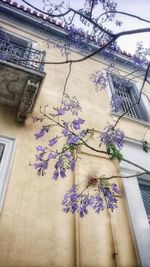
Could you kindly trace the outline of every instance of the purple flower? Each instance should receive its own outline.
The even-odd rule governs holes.
[[[97,91],[100,90],[105,89],[108,83],[107,78],[105,73],[99,70],[98,69],[95,73],[91,74],[90,79],[95,85]]]
[[[69,135],[67,139],[67,143],[66,141],[67,145],[69,145],[73,144],[74,145],[75,143],[76,145],[79,140],[79,137],[76,135]]]
[[[91,199],[91,200],[90,204],[95,211],[97,213],[98,213],[103,210],[104,210],[104,205],[102,197],[101,199],[99,192],[98,195],[97,193],[95,197],[94,195]]]
[[[53,174],[52,178],[53,180],[57,180],[59,176],[59,174],[57,170],[55,170],[55,172]]]
[[[41,151],[44,152],[45,151],[45,147],[41,146],[37,146],[36,149],[37,151]]]
[[[45,171],[48,167],[48,161],[46,161],[42,160],[44,161],[40,161],[36,163],[34,163],[35,170],[36,168],[38,171],[39,176],[40,174],[44,175],[44,169]]]
[[[63,160],[60,158],[59,158],[55,165],[56,170],[57,169],[61,167]]]
[[[80,129],[80,125],[84,123],[86,121],[80,118],[76,119],[78,120],[73,120],[73,123],[72,124],[75,130],[79,130]]]
[[[103,187],[105,186],[101,187],[101,190],[103,193],[107,202],[107,205],[108,209],[109,209],[113,212],[114,209],[118,207],[116,204],[118,201],[118,200],[114,194],[113,191],[112,193],[109,187]]]
[[[58,155],[58,153],[54,152],[50,152],[48,155],[48,159],[55,159]]]
[[[69,111],[73,114],[71,115],[75,115],[78,116],[78,112],[81,111],[81,107],[79,102],[75,96],[73,97],[68,96],[70,95],[65,94],[65,96],[63,100],[63,108],[65,111]]]
[[[89,205],[89,198],[83,195],[80,195],[81,201],[80,199],[79,213],[81,218],[88,214],[88,212],[87,208]]]
[[[72,193],[73,191],[75,194],[78,188],[78,185],[73,185],[70,189],[70,191],[68,192]]]
[[[124,132],[119,129],[115,129],[113,125],[109,125],[101,135],[101,140],[106,146],[113,145],[117,147],[119,149],[121,149],[123,146],[125,138],[125,136]]]
[[[77,185],[73,185],[70,189],[70,190],[66,192],[63,199],[62,204],[64,206],[63,211],[67,213],[68,212],[70,212],[74,214],[78,209],[79,208],[78,203],[78,197],[79,195],[77,193],[78,187]]]
[[[111,99],[111,104],[110,102],[113,113],[114,112],[119,112],[123,111],[122,105],[124,100],[125,100],[125,97],[124,97],[117,95],[113,95]]]
[[[70,130],[69,130],[68,126],[64,126],[66,127],[62,130],[62,134],[65,136],[69,135],[70,134]]]
[[[87,130],[82,130],[80,133],[80,137],[83,138],[86,136],[87,132]]]
[[[65,178],[66,176],[66,171],[63,167],[60,171],[60,174],[61,178]]]
[[[120,194],[120,191],[117,185],[117,184],[114,183],[110,186],[112,186],[112,191],[114,191],[114,193],[119,194]]]
[[[70,167],[71,171],[74,171],[75,166],[75,162],[74,158],[71,162],[71,163]]]
[[[56,144],[58,140],[58,138],[56,136],[54,139],[53,137],[50,141],[49,139],[49,146],[52,146]]]
[[[34,134],[35,138],[38,139],[42,137],[43,135],[44,137],[45,132],[42,130],[40,130],[40,132]]]
[[[44,153],[40,153],[39,155],[36,155],[36,161],[41,161],[44,155]]]
[[[65,113],[65,109],[61,108],[57,110],[57,115],[64,115]]]
[[[35,138],[38,139],[44,136],[44,134],[48,132],[50,127],[51,126],[43,126],[41,130],[37,133],[34,134]]]

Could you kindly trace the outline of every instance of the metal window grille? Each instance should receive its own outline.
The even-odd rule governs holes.
[[[136,110],[134,105],[133,104],[137,102],[133,102],[132,96],[131,93],[131,87],[128,86],[122,83],[119,83],[121,84],[115,82],[113,83],[114,85],[114,90],[116,95],[121,96],[123,100],[122,103],[122,111],[125,112],[126,112],[126,114],[132,117],[137,118],[138,118]]]
[[[141,98],[139,102],[139,92],[137,88],[133,82],[129,81],[114,75],[110,75],[110,82],[112,94],[115,95],[122,97],[122,108],[121,112],[126,112],[126,116],[127,115],[133,118],[142,120],[146,121],[150,121],[150,118],[147,112],[144,104]]]
[[[41,51],[34,49],[30,46],[28,47],[26,43],[22,43],[20,38],[17,38],[16,42],[13,40],[12,39],[11,41],[12,37],[7,39],[2,36],[0,36],[0,59],[21,65],[34,69],[42,71],[44,71],[44,65],[43,63],[45,59],[45,55],[46,53],[45,51]],[[14,39],[15,39],[15,37],[13,38]]]
[[[139,183],[139,185],[143,201],[145,207],[146,213],[148,217],[148,218],[150,224],[150,184],[148,185]]]
[[[3,155],[5,145],[1,143],[0,144],[0,163]]]

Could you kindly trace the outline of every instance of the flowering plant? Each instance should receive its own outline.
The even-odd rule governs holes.
[[[37,146],[36,162],[34,163],[34,167],[39,175],[45,175],[51,161],[55,161],[54,170],[52,177],[53,181],[59,178],[63,178],[67,177],[67,171],[74,171],[77,160],[79,159],[78,154],[78,149],[82,146],[87,144],[89,137],[95,135],[94,130],[87,128],[83,129],[85,122],[85,120],[78,116],[81,111],[81,107],[77,99],[68,95],[65,95],[60,108],[54,108],[54,113],[49,113],[48,118],[52,124],[42,126],[41,130],[35,134],[35,138],[39,139],[49,132],[52,127],[59,127],[60,131],[60,134],[49,139],[46,146]],[[80,186],[76,184],[71,187],[65,194],[62,203],[64,212],[79,213],[82,218],[88,213],[90,206],[97,214],[106,207],[112,211],[117,207],[117,197],[119,193],[118,186],[114,183],[109,183],[106,178],[93,176],[87,181],[87,185],[80,193]],[[100,136],[100,142],[106,145],[106,153],[111,156],[111,159],[116,159],[121,160],[121,155],[120,150],[123,146],[125,134],[119,129],[115,129],[113,125],[109,125]],[[34,121],[43,120],[47,117],[47,113],[41,111],[42,115],[41,118],[34,118]],[[72,115],[72,121],[68,121],[64,118],[69,111]],[[89,188],[94,186],[94,190],[89,191]],[[62,148],[57,144],[61,141]]]

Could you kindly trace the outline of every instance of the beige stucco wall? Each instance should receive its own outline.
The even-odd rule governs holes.
[[[40,124],[33,124],[32,120],[32,116],[38,116],[40,106],[47,104],[51,107],[60,105],[65,79],[69,69],[69,65],[45,65],[45,71],[47,74],[33,112],[26,121],[23,126],[15,121],[15,112],[6,107],[0,107],[0,127],[2,135],[13,137],[16,139],[16,148],[6,194],[0,218],[0,267],[75,267],[137,267],[137,262],[126,210],[121,182],[119,184],[122,195],[119,200],[119,207],[114,213],[110,213],[106,210],[98,215],[92,212],[85,218],[81,219],[77,216],[67,215],[61,211],[61,202],[64,192],[75,182],[86,184],[88,180],[89,175],[94,174],[99,175],[104,174],[109,175],[118,173],[118,165],[110,161],[106,158],[86,149],[79,152],[81,157],[73,174],[70,173],[66,179],[53,182],[50,178],[54,168],[50,167],[47,175],[43,177],[37,176],[34,169],[29,164],[29,162],[34,162],[35,147],[40,144],[44,144],[46,139],[36,141],[34,138],[34,133],[39,130]],[[82,116],[86,121],[86,126],[101,131],[105,126],[107,121],[113,120],[110,110],[107,89],[97,93],[89,78],[90,74],[99,68],[105,69],[107,67],[105,62],[90,59],[81,63],[72,65],[72,71],[67,86],[67,92],[72,96],[76,95],[81,103],[83,109]],[[3,26],[8,30],[33,41],[37,42],[37,49],[43,50],[47,50],[46,61],[54,61],[62,59],[58,50],[51,46],[48,50],[46,41],[42,37],[27,30],[16,28],[7,23]],[[145,130],[142,125],[127,119],[123,119],[119,125],[125,132],[126,136],[142,140]],[[96,140],[92,139],[88,142],[95,144]],[[51,130],[52,136],[55,131]],[[73,55],[76,58],[80,55]]]

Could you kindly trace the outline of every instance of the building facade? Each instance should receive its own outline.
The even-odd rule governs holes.
[[[36,145],[44,145],[46,137],[40,140],[35,140],[34,134],[39,130],[41,123],[33,123],[33,117],[38,117],[40,113],[40,107],[47,105],[51,109],[60,105],[62,93],[69,68],[68,64],[61,65],[57,64],[44,64],[43,62],[56,62],[64,59],[55,44],[64,38],[63,27],[56,22],[52,21],[40,14],[14,2],[0,0],[0,22],[12,41],[18,48],[21,54],[28,53],[31,59],[41,63],[17,62],[1,59],[0,64],[0,158],[0,267],[7,267],[134,267],[139,266],[148,267],[150,260],[150,229],[148,218],[150,214],[148,201],[144,200],[146,204],[146,212],[142,196],[148,199],[150,190],[149,179],[147,175],[138,180],[138,175],[141,171],[136,165],[149,169],[150,155],[142,151],[142,139],[149,142],[150,134],[147,130],[150,120],[150,105],[146,96],[142,96],[142,105],[140,105],[120,120],[119,127],[124,130],[127,137],[123,152],[125,158],[134,162],[134,167],[126,161],[119,164],[93,151],[83,147],[79,152],[80,159],[74,171],[64,180],[54,181],[50,179],[53,172],[53,166],[45,176],[38,176],[31,164],[35,161]],[[82,106],[82,116],[85,120],[87,128],[94,128],[99,133],[103,130],[107,122],[114,123],[118,117],[117,113],[110,111],[110,98],[114,91],[118,92],[116,78],[111,77],[106,89],[99,92],[96,92],[93,84],[88,77],[98,69],[106,71],[109,63],[101,56],[96,56],[82,62],[72,64],[72,71],[67,84],[67,93],[73,96],[77,96]],[[121,193],[117,210],[112,213],[106,210],[98,214],[91,213],[84,218],[63,213],[61,205],[63,195],[72,184],[85,182],[90,175],[99,175],[104,174],[109,175],[117,175],[122,174],[123,176],[137,174],[137,178],[117,180]],[[142,77],[136,78],[133,73],[131,77],[135,79],[129,86],[124,87],[123,92],[128,100],[124,105],[124,111],[137,93],[142,83]],[[120,53],[117,63],[117,70],[124,76],[134,70],[124,64],[125,61],[133,61]],[[72,54],[75,59],[80,57],[79,52],[73,49]],[[89,141],[91,145],[96,144],[97,140],[91,137]],[[149,87],[146,85],[144,90],[147,95]]]

